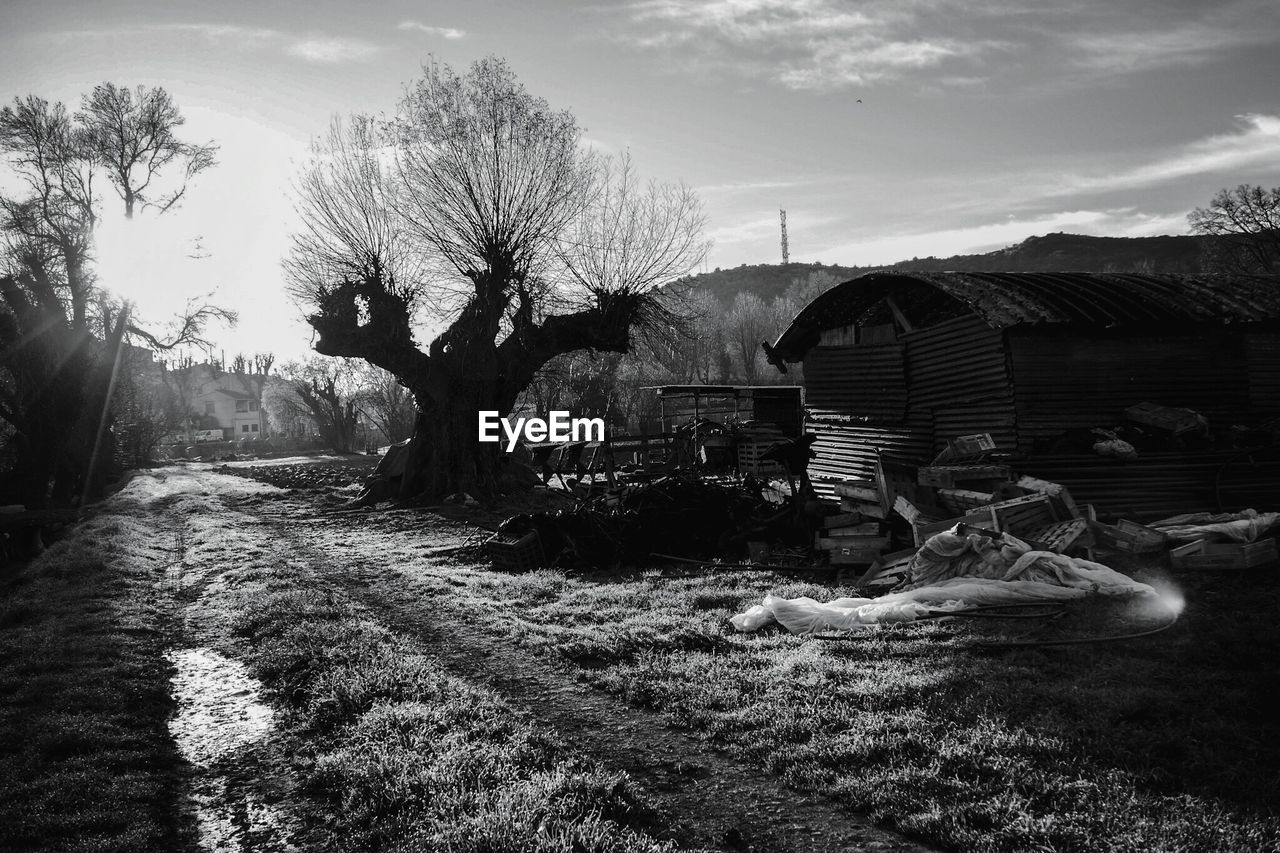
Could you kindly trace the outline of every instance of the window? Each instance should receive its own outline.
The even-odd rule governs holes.
[[[248,403],[248,412],[255,412],[259,410],[259,405],[258,401],[254,400],[250,400]]]
[[[250,431],[250,424],[245,423],[247,424],[242,424],[242,432],[247,433]]]
[[[251,427],[250,431],[255,433],[259,432],[259,424],[255,423],[248,425]]]
[[[249,401],[245,400],[235,400],[235,411],[238,413],[245,413],[249,411],[248,405]]]
[[[205,415],[212,415],[216,414],[215,402],[209,401],[205,403]]]

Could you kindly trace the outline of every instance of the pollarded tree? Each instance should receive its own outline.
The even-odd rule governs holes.
[[[579,350],[626,352],[636,331],[662,327],[670,318],[661,286],[696,266],[705,253],[701,205],[690,189],[639,183],[628,163],[607,163],[583,148],[576,119],[526,92],[504,61],[488,57],[460,76],[446,66],[431,66],[405,96],[393,121],[380,128],[367,118],[334,126],[299,180],[298,207],[304,223],[288,262],[293,294],[309,309],[318,353],[361,358],[389,371],[412,392],[418,411],[402,495],[488,492],[499,488],[505,462],[498,445],[478,442],[477,412],[491,409],[505,415],[542,366],[558,355]],[[433,319],[445,327],[423,350],[414,339],[415,318]]]
[[[1214,237],[1218,249],[1212,263],[1229,271],[1256,273],[1280,273],[1280,187],[1269,189],[1262,187],[1242,184],[1232,189],[1224,188],[1217,193],[1207,207],[1194,209],[1188,217],[1193,232]]]

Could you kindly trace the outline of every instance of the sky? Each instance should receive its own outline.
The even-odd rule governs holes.
[[[460,70],[484,55],[504,56],[530,92],[576,114],[588,144],[607,153],[628,150],[644,176],[692,185],[704,201],[712,247],[705,269],[781,261],[779,210],[786,209],[791,261],[854,265],[986,251],[1050,232],[1124,236],[1187,233],[1186,214],[1223,187],[1246,183],[1280,186],[1280,8],[1276,0],[868,0],[732,0],[339,2],[140,0],[0,0],[0,99],[34,94],[73,106],[98,82],[165,87],[185,115],[184,138],[218,144],[218,166],[193,182],[180,209],[163,217],[107,218],[98,234],[100,278],[156,325],[186,301],[207,294],[241,314],[237,328],[215,333],[225,354],[273,351],[285,359],[304,356],[312,339],[301,310],[285,296],[280,263],[297,223],[291,199],[293,181],[311,139],[324,133],[333,115],[388,114],[427,61],[444,62]]]

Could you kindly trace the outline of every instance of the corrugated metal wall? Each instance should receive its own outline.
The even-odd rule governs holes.
[[[881,425],[903,424],[907,402],[907,386],[903,343],[896,342],[885,343],[814,347],[807,355],[804,362],[806,385],[805,399],[808,410],[818,416],[856,416],[869,423]]]
[[[1124,409],[1142,401],[1192,409],[1220,422],[1239,418],[1250,404],[1243,336],[1221,328],[1178,335],[1065,332],[1034,327],[1019,327],[1008,331],[1010,357],[1016,389],[1016,415],[1021,449],[1026,452],[1042,451],[1067,428],[1112,427],[1122,422]]]
[[[917,464],[929,460],[949,437],[989,431],[1001,447],[1012,450],[1016,442],[1002,331],[992,329],[976,317],[967,316],[903,335],[897,343],[813,348],[804,360],[808,430],[819,437],[814,447],[818,455],[809,469],[814,476],[870,477],[874,470],[876,449],[888,460]]]
[[[999,449],[1009,451],[1015,450],[1017,440],[1012,389],[1009,378],[1003,331],[991,328],[975,316],[969,315],[904,335],[907,348],[910,408],[914,411],[929,412],[933,425],[931,456],[943,447],[949,438],[975,433],[991,433]]]
[[[814,477],[870,477],[874,470],[876,448],[888,457],[914,461],[928,442],[930,427],[929,419],[909,418],[907,410],[907,383],[904,344],[896,342],[815,347],[806,354],[804,365],[807,430],[818,437],[814,447],[817,456],[809,469]]]
[[[1280,416],[1280,332],[1255,332],[1246,335],[1246,345],[1250,395],[1250,401],[1256,415],[1262,418],[1272,418]]]
[[[1280,498],[1280,449],[1255,452],[1143,453],[1136,461],[1124,462],[1087,453],[1054,454],[1042,447],[1071,427],[1107,427],[1120,423],[1125,407],[1144,401],[1196,409],[1220,424],[1280,415],[1280,332],[1217,328],[1176,335],[1037,326],[993,329],[972,314],[903,335],[897,344],[813,348],[805,359],[807,428],[818,437],[810,473],[816,477],[872,477],[877,449],[889,460],[917,465],[932,458],[950,436],[990,432],[1002,450],[1021,452],[1020,471],[1068,485],[1079,503],[1094,503],[1102,514],[1149,518],[1184,512],[1242,508],[1275,509]],[[900,358],[903,380],[895,380]]]
[[[1148,520],[1188,512],[1251,509],[1274,511],[1280,504],[1280,448],[1250,452],[1210,451],[1191,453],[1142,453],[1137,460],[1126,461],[1086,454],[1039,456],[1021,466],[1036,477],[1066,484],[1078,504],[1092,503],[1104,515]]]

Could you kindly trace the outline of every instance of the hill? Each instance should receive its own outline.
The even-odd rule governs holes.
[[[830,285],[875,270],[914,271],[939,271],[943,270],[1004,272],[1029,271],[1133,272],[1142,273],[1194,273],[1200,271],[1207,238],[1198,236],[1102,237],[1060,233],[1027,238],[1018,244],[988,253],[911,259],[886,266],[849,266],[797,263],[770,265],[743,265],[735,268],[721,269],[691,277],[687,282],[712,294],[724,304],[730,303],[738,292],[752,292],[769,302],[795,284],[810,281],[825,281]]]

